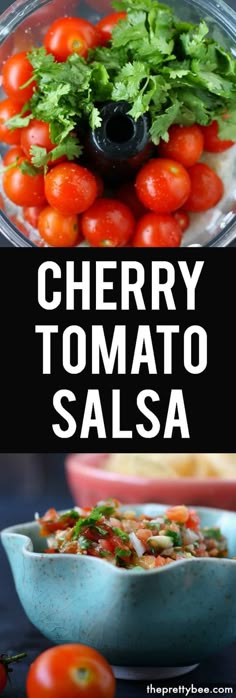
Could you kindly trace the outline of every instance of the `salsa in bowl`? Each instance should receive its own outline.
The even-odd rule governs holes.
[[[123,565],[109,564],[105,558],[84,554],[45,552],[48,546],[47,537],[40,536],[40,526],[38,521],[9,528],[2,532],[2,540],[10,562],[18,595],[31,622],[55,644],[78,642],[89,645],[100,651],[115,667],[122,667],[124,676],[130,666],[137,674],[141,666],[154,677],[158,669],[165,668],[165,676],[169,675],[174,666],[177,674],[182,672],[233,642],[236,636],[236,601],[235,597],[236,561],[236,514],[227,511],[202,508],[195,511],[201,522],[201,529],[217,529],[222,548],[218,557],[187,557],[148,570],[139,566],[126,570]],[[153,504],[132,507],[136,520],[141,516],[150,521],[163,517],[170,507]],[[122,515],[129,507],[121,507]],[[226,553],[224,537],[227,541],[227,558]],[[122,548],[126,544],[122,541],[118,547]]]
[[[122,0],[104,5],[53,0],[46,3],[25,3],[19,0],[2,16],[0,43],[3,94],[0,104],[0,136],[4,170],[2,176],[2,230],[15,244],[65,246],[79,245],[152,247],[197,244],[224,245],[234,236],[235,212],[235,150],[236,130],[234,116],[236,101],[235,65],[235,13],[225,5],[203,0],[194,5],[188,0],[177,3],[172,0],[166,6],[149,0]]]

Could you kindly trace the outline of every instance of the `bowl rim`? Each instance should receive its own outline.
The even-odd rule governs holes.
[[[147,570],[138,568],[134,568],[129,570],[118,567],[108,563],[106,559],[80,555],[68,554],[67,555],[52,553],[35,552],[32,548],[32,540],[29,533],[24,533],[24,529],[28,530],[30,528],[36,529],[37,525],[37,521],[33,521],[15,525],[3,529],[0,533],[1,540],[7,552],[7,547],[6,540],[10,537],[22,539],[21,552],[23,556],[39,560],[45,560],[48,558],[49,562],[57,560],[57,564],[64,564],[63,560],[67,559],[77,561],[77,565],[83,565],[86,560],[86,565],[105,566],[108,573],[126,577],[145,578],[150,575],[163,574],[170,574],[171,569],[173,569],[172,565],[168,565],[161,567]],[[175,561],[174,568],[176,569],[187,565],[198,565],[203,564],[213,568],[216,565],[231,566],[236,565],[236,559],[230,558],[200,558],[186,558]],[[213,513],[218,518],[223,515],[229,516],[230,518],[235,519],[235,532],[236,530],[236,512],[208,507],[195,507],[196,512],[201,516],[209,512]],[[139,510],[149,506],[160,509],[160,513],[172,505],[164,504],[150,503],[144,504],[121,505],[121,510],[128,510],[133,507]],[[58,512],[64,514],[69,509]]]
[[[14,29],[17,24],[17,20],[24,19],[31,14],[31,12],[39,10],[47,6],[49,2],[53,2],[55,0],[14,0],[14,2],[0,14],[0,46],[7,37],[6,29]],[[214,18],[218,19],[222,24],[222,14],[224,17],[224,27],[234,39],[235,35],[232,27],[236,27],[236,11],[223,0],[217,0],[217,4],[214,0],[195,0],[194,5],[198,8],[205,10],[207,12],[211,11]],[[26,237],[6,215],[1,210],[0,215],[0,228],[1,232],[12,244],[16,246],[36,248],[38,246]],[[236,213],[221,231],[212,239],[205,243],[202,247],[225,247],[229,245],[236,236]],[[184,0],[187,4],[191,5],[193,0]],[[165,1],[168,6],[168,0]],[[12,22],[9,20],[12,16]],[[3,231],[3,224],[5,228]]]
[[[65,461],[65,465],[67,473],[77,469],[78,473],[82,474],[88,478],[90,477],[99,480],[104,480],[112,482],[118,482],[128,485],[133,484],[141,487],[153,485],[154,486],[162,484],[166,485],[169,484],[174,485],[179,489],[184,485],[197,485],[201,488],[205,487],[207,484],[216,486],[236,486],[236,478],[204,477],[206,478],[182,477],[170,478],[146,477],[128,474],[127,475],[116,471],[110,471],[103,468],[96,467],[88,462],[79,459],[79,457],[87,454],[69,454]],[[104,454],[105,456],[110,454]]]

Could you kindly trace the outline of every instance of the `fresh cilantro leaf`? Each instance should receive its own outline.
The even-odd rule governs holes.
[[[40,146],[32,145],[30,149],[31,159],[34,166],[35,167],[46,167],[48,163],[49,157],[49,155],[46,149],[46,148]]]
[[[107,550],[100,550],[99,552],[99,556],[102,557],[108,557],[112,554]]]
[[[209,539],[213,539],[217,541],[221,541],[222,537],[222,536],[220,528],[216,527],[208,528],[209,527],[205,527],[202,529],[202,533],[204,537]]]
[[[180,41],[184,50],[186,56],[190,56],[194,57],[197,56],[201,56],[203,51],[205,47],[204,46],[203,41],[208,33],[208,27],[205,21],[203,19],[199,24],[195,26],[187,32],[183,33],[180,37]]]
[[[78,541],[79,547],[83,550],[88,550],[91,546],[91,541],[90,541],[83,536],[79,536]]]
[[[23,174],[26,174],[33,177],[38,175],[41,174],[41,173],[38,168],[37,168],[29,162],[27,160],[23,160],[20,164],[20,169]]]
[[[6,123],[7,127],[11,130],[14,130],[18,128],[23,128],[28,126],[33,116],[34,115],[30,114],[26,116],[19,114],[7,120]]]
[[[61,521],[68,519],[68,518],[78,520],[80,517],[79,513],[73,509],[71,510],[70,510],[64,514],[61,515],[59,519]]]
[[[129,536],[128,534],[118,527],[113,527],[112,530],[115,534],[116,535],[124,542],[128,542],[129,540]]]
[[[180,108],[180,104],[177,99],[174,103],[167,108],[163,114],[155,113],[155,109],[152,113],[153,120],[150,132],[152,140],[157,146],[160,141],[160,138],[168,142],[168,131],[170,127],[176,120],[179,114]]]
[[[174,547],[178,547],[182,545],[182,541],[181,537],[179,533],[170,529],[168,529],[165,531],[165,535],[166,535],[172,539],[174,546]]]
[[[115,513],[115,506],[107,504],[102,504],[94,507],[88,517],[81,517],[74,527],[73,540],[77,539],[81,531],[84,527],[95,528],[98,533],[102,536],[106,536],[108,532],[102,527],[103,526],[98,525],[102,517],[103,516],[108,517]]]
[[[126,550],[122,548],[118,547],[116,547],[115,550],[115,557],[117,562],[126,561],[131,555],[132,554],[130,550]]]

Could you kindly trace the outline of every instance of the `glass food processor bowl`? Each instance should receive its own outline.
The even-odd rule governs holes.
[[[0,70],[5,60],[14,53],[31,49],[33,45],[40,46],[43,42],[43,38],[48,28],[53,21],[61,16],[80,16],[95,24],[103,16],[113,11],[110,0],[17,0],[0,16]],[[192,214],[190,229],[185,233],[182,244],[224,247],[228,245],[236,236],[236,145],[219,155],[210,154],[204,155],[204,160],[214,167],[223,179],[225,188],[225,195],[217,207],[203,214]],[[209,27],[211,36],[236,56],[236,45],[235,41],[236,25],[236,14],[230,7],[220,0],[187,0],[167,0],[166,4],[170,5],[183,20],[198,23],[200,19],[205,19]],[[36,246],[44,245],[37,232],[26,223],[21,216],[21,209],[8,201],[0,188],[0,201],[1,205],[0,222],[0,229],[4,236],[14,245],[19,247]],[[6,149],[4,144],[0,142],[0,155],[3,156]],[[2,92],[0,99],[4,97]]]

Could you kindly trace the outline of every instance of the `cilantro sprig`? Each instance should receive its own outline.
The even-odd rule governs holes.
[[[108,517],[113,515],[115,508],[111,503],[111,506],[109,503],[96,506],[91,511],[88,517],[80,517],[75,525],[72,538],[73,540],[77,540],[80,536],[81,532],[84,528],[92,528],[96,530],[101,536],[106,536],[108,532],[104,528],[100,522],[102,517]]]
[[[33,68],[33,78],[38,85],[31,99],[23,108],[21,113],[8,121],[8,127],[12,129],[26,127],[33,117],[50,124],[50,137],[55,146],[49,155],[44,148],[33,146],[31,150],[32,166],[47,169],[49,160],[55,160],[65,154],[70,161],[81,156],[82,148],[78,134],[81,128],[89,126],[94,129],[101,125],[100,105],[109,100],[117,101],[124,100],[130,102],[130,114],[136,120],[147,112],[150,118],[150,137],[156,145],[163,139],[168,142],[168,131],[172,124],[190,125],[196,123],[207,126],[215,118],[219,123],[219,138],[236,140],[236,61],[232,54],[210,37],[207,24],[204,20],[197,25],[180,20],[169,7],[154,0],[114,0],[113,9],[127,11],[127,19],[119,22],[114,28],[112,38],[108,45],[91,50],[87,61],[74,52],[64,63],[58,63],[51,54],[47,54],[44,48],[35,48],[27,54]]]

